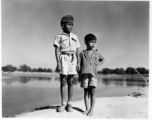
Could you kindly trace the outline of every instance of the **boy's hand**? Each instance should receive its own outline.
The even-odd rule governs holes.
[[[80,70],[80,67],[77,63],[76,70],[78,74]]]
[[[57,64],[56,71],[59,72],[61,71],[61,65],[59,64]]]
[[[79,70],[78,75],[78,81],[80,84],[81,80],[81,75]]]

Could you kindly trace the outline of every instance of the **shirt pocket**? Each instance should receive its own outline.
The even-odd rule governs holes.
[[[69,40],[66,38],[62,38],[60,41],[61,50],[62,49],[67,48],[69,45]]]

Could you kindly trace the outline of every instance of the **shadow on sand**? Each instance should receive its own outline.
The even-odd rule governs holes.
[[[61,106],[57,105],[53,105],[51,106],[49,105],[47,106],[36,108],[35,107],[34,111],[40,110],[51,109],[56,109],[57,112],[57,108]],[[83,110],[77,107],[73,107],[73,109],[78,111],[81,112],[85,112]]]

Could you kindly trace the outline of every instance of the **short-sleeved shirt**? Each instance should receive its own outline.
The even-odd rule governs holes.
[[[100,53],[99,54],[97,50],[93,50],[93,51],[91,59],[88,55],[88,51],[84,50],[80,53],[80,63],[81,67],[80,74],[91,73],[96,79],[97,75],[97,66],[98,66],[100,62],[102,62],[104,58],[103,57]]]
[[[80,46],[80,45],[77,35],[73,34],[75,33],[70,33],[70,35],[67,34],[63,32],[59,33],[56,37],[54,42],[54,46],[55,46],[59,47],[61,52],[71,52],[71,51],[75,52],[77,47],[78,49]]]

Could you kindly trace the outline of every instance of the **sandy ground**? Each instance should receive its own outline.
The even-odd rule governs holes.
[[[148,87],[140,89],[137,91],[136,91],[127,96],[121,97],[110,97],[100,98],[96,98],[95,109],[94,107],[94,112],[93,116],[87,116],[82,114],[82,113],[85,109],[84,102],[83,100],[76,101],[72,103],[73,107],[73,112],[70,112],[70,113],[66,111],[59,113],[60,112],[56,112],[56,108],[60,105],[55,105],[45,106],[40,108],[36,108],[33,112],[24,113],[16,116],[16,118],[95,118],[114,119],[118,119],[116,118],[124,119],[128,118],[129,119],[148,119]]]

